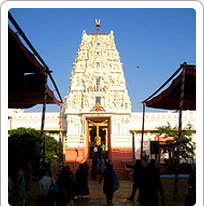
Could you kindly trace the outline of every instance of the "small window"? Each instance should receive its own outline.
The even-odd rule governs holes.
[[[100,55],[100,52],[98,51],[97,50],[96,55]]]
[[[96,77],[96,85],[100,85],[100,77]]]
[[[101,106],[101,97],[100,96],[96,96],[95,99],[95,103],[99,103]]]
[[[98,46],[100,46],[100,43],[98,42],[95,44]]]
[[[96,80],[95,90],[93,90],[97,92],[101,91],[100,86],[100,77],[96,77],[95,81]]]
[[[100,62],[96,62],[96,68],[100,68]]]

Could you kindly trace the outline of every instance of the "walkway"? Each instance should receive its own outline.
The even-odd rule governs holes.
[[[166,178],[161,178],[161,180],[163,187],[165,195],[165,206],[181,206],[183,202],[185,193],[186,193],[187,189],[187,179],[185,178],[179,178],[178,200],[178,202],[174,202],[173,199],[174,182],[174,178],[168,178],[170,177]],[[112,205],[106,203],[106,199],[104,194],[103,193],[103,184],[102,182],[99,186],[98,181],[95,181],[89,180],[89,183],[90,195],[89,195],[81,200],[75,200],[74,205],[75,206],[110,206]],[[120,186],[119,190],[114,193],[114,196],[112,206],[140,206],[140,204],[136,201],[137,197],[138,194],[136,193],[135,201],[133,202],[128,201],[127,198],[131,194],[132,186],[132,182],[128,180],[120,180]],[[159,199],[159,206],[161,206],[161,199],[160,194],[158,195]]]
[[[81,200],[77,200],[77,197],[74,202],[74,206],[111,206],[106,203],[106,199],[104,194],[103,193],[103,183],[99,184],[98,185],[98,180],[96,181],[89,180],[89,185],[90,195],[89,195],[85,197]],[[181,206],[184,199],[184,196],[187,190],[187,179],[183,178],[180,178],[179,181],[178,198],[178,202],[174,202],[173,200],[174,178],[163,178],[161,179],[165,194],[165,206]],[[128,180],[120,180],[120,186],[119,190],[115,192],[113,200],[112,206],[139,206],[139,203],[137,201],[133,202],[131,202],[125,199],[130,195],[132,188],[132,182]],[[36,206],[36,190],[37,192],[36,184],[34,181],[31,189],[27,194],[27,199],[26,206]],[[159,194],[159,206],[161,206],[161,199]],[[136,196],[135,199],[136,201]]]
[[[91,181],[90,179],[89,184],[90,195],[87,196],[80,200],[75,200],[75,206],[106,206],[111,204],[106,204],[106,199],[104,194],[103,191],[103,181],[99,186],[98,181]],[[120,186],[119,190],[114,193],[114,196],[113,201],[111,205],[113,206],[138,206],[140,205],[137,201],[133,202],[128,201],[127,198],[130,195],[132,186],[132,182],[125,180],[120,180]]]

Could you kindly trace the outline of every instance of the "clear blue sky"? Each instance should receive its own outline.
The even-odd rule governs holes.
[[[73,63],[81,41],[82,31],[86,29],[87,33],[95,30],[95,18],[101,18],[101,30],[110,32],[111,28],[114,32],[116,47],[119,52],[127,84],[128,92],[131,100],[133,112],[142,112],[142,106],[141,101],[145,99],[149,96],[169,78],[184,61],[190,64],[196,64],[196,12],[192,9],[158,9],[151,8],[142,9],[140,8],[126,9],[34,9],[25,8],[27,9],[10,9],[11,13],[35,48],[53,73],[52,74],[56,82],[62,97],[66,96]],[[26,111],[42,111],[42,105],[24,110]],[[59,112],[59,107],[47,105],[47,111],[55,111]],[[137,69],[136,65],[140,65],[141,69]]]

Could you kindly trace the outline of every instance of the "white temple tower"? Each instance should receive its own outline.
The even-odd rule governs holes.
[[[65,101],[65,107],[64,111],[66,119],[67,126],[66,143],[66,161],[75,161],[82,162],[91,156],[91,152],[94,142],[101,146],[111,160],[119,158],[120,154],[130,152],[130,159],[131,157],[131,135],[129,131],[129,124],[131,112],[131,104],[126,85],[123,69],[123,65],[120,61],[120,57],[115,45],[113,32],[111,29],[110,34],[101,32],[100,35],[97,28],[97,32],[87,34],[86,31],[83,31],[81,43],[76,56],[71,75],[70,83]]]

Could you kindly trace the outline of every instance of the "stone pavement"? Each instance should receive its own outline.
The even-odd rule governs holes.
[[[98,185],[98,180],[94,181],[90,180],[89,183],[89,185],[90,195],[87,196],[82,199],[78,200],[79,199],[75,199],[74,204],[74,206],[105,206],[109,205],[116,206],[139,206],[140,204],[136,201],[132,202],[127,200],[127,197],[129,197],[131,193],[132,187],[132,182],[128,180],[120,180],[120,186],[119,190],[114,193],[113,201],[112,204],[108,204],[106,201],[105,194],[104,196],[103,189],[103,180],[100,185],[99,183]],[[136,196],[135,199],[136,199],[138,194],[136,192]]]

